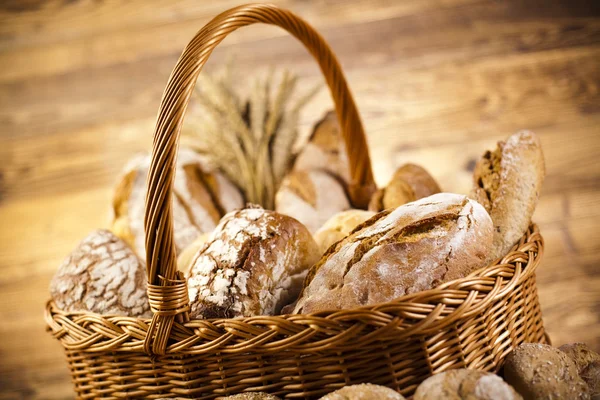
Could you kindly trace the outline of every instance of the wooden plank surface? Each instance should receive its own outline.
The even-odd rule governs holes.
[[[383,185],[397,166],[410,161],[427,166],[446,191],[468,192],[472,163],[486,149],[505,136],[526,127],[540,134],[544,146],[548,174],[536,215],[546,241],[546,253],[537,278],[546,327],[555,344],[583,340],[600,351],[600,38],[600,7],[593,1],[382,0],[322,1],[281,0],[274,3],[292,9],[316,27],[336,51],[346,71],[366,127],[378,182]],[[213,15],[240,2],[231,0],[216,2],[191,0],[171,1],[0,1],[0,272],[0,360],[0,398],[72,399],[69,377],[60,346],[45,330],[42,316],[50,279],[60,261],[89,230],[108,225],[111,191],[118,172],[133,153],[148,150],[159,100],[169,74],[184,45]],[[207,68],[215,68],[234,53],[241,83],[249,75],[273,65],[292,68],[308,87],[321,79],[318,70],[303,48],[277,28],[256,25],[230,35],[213,55]],[[324,90],[303,114],[301,124],[305,132],[332,104]]]

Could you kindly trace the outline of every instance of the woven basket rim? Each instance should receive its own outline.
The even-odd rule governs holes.
[[[462,319],[477,315],[493,300],[508,294],[517,285],[534,273],[543,254],[543,239],[536,224],[531,224],[528,231],[506,256],[487,266],[473,272],[466,277],[445,283],[433,289],[404,296],[389,302],[352,309],[319,312],[314,314],[295,314],[271,316],[260,316],[226,319],[197,320],[174,324],[166,354],[200,354],[210,351],[229,353],[247,352],[258,347],[262,351],[281,351],[282,346],[294,346],[297,351],[309,352],[328,347],[328,343],[339,343],[360,333],[365,326],[388,329],[387,333],[376,328],[373,340],[378,340],[389,333],[396,337],[430,333],[444,328]],[[50,300],[47,304],[45,316],[49,331],[68,349],[93,352],[110,350],[143,352],[143,343],[151,320],[117,315],[104,315],[88,312],[68,312],[61,310]]]

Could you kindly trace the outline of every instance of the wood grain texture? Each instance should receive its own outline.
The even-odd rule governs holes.
[[[398,165],[412,161],[427,167],[446,191],[468,193],[472,166],[481,153],[511,133],[527,127],[540,135],[545,151],[548,175],[535,217],[546,240],[546,254],[537,279],[547,331],[556,344],[583,340],[600,351],[600,30],[600,5],[592,1],[385,0],[319,1],[282,0],[274,3],[293,10],[321,31],[341,60],[365,123],[377,181],[384,185]],[[50,278],[61,261],[90,230],[108,225],[111,189],[122,166],[135,152],[148,150],[162,90],[180,52],[192,35],[215,14],[240,2],[232,0],[214,2],[190,0],[141,2],[99,1],[0,1],[0,258],[2,299],[0,303],[0,398],[72,399],[70,382],[60,346],[45,330],[42,315]],[[288,67],[301,75],[308,88],[321,79],[317,67],[299,44],[275,27],[254,26],[229,36],[213,55],[207,68],[215,68],[234,53],[241,78],[274,65]],[[332,103],[324,90],[302,115],[301,125],[305,133]]]

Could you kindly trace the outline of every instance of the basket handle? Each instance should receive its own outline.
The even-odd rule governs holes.
[[[150,354],[164,354],[174,318],[186,319],[189,305],[185,280],[177,273],[175,248],[173,237],[172,202],[172,191],[179,134],[187,107],[198,75],[214,49],[228,34],[240,27],[260,22],[281,27],[301,41],[317,61],[331,91],[349,159],[351,181],[348,189],[351,202],[356,207],[365,208],[375,187],[366,140],[360,118],[338,61],[322,37],[306,22],[289,11],[280,9],[273,5],[251,4],[230,9],[217,16],[199,31],[184,50],[170,76],[161,101],[154,136],[152,158],[149,172],[145,214],[146,249],[149,301],[154,314],[146,336],[144,350]]]

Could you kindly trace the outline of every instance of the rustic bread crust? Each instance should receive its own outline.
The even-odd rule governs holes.
[[[496,150],[486,152],[476,165],[474,172],[474,184],[470,196],[484,206],[491,216],[495,229],[494,233],[493,248],[488,261],[490,262],[507,254],[511,248],[515,245],[528,229],[538,200],[545,174],[544,159],[540,141],[533,132],[523,131],[510,136],[506,142],[498,142]]]
[[[522,396],[517,393],[511,386],[506,383],[498,376],[491,373],[467,369],[458,369],[444,372],[434,375],[425,380],[417,389],[414,396],[414,400],[427,400],[436,399],[459,400],[463,399],[476,400],[523,400]]]
[[[293,301],[301,289],[303,280],[309,268],[318,258],[318,248],[308,230],[299,222],[293,218],[260,208],[255,207],[232,212],[224,217],[194,259],[190,270],[187,276],[192,318],[230,318],[244,316],[269,315],[277,314],[283,306]]]
[[[147,317],[151,316],[146,290],[147,282],[145,266],[138,258],[125,242],[107,230],[97,230],[86,236],[63,262],[57,271],[50,284],[50,290],[51,296],[58,308],[66,312],[89,311],[101,314],[107,314],[137,317]]]
[[[349,234],[359,225],[375,215],[375,212],[355,209],[351,209],[336,214],[327,221],[314,235],[315,240],[318,244],[320,253],[324,254],[330,246],[346,237]]]
[[[359,384],[346,386],[322,397],[321,400],[404,400],[405,398],[394,390],[387,387],[366,383],[368,384]]]
[[[349,236],[332,246],[308,273],[301,296],[294,309],[294,313],[311,313],[319,311],[351,308],[390,301],[403,295],[432,288],[444,282],[464,277],[473,270],[483,266],[492,241],[492,221],[482,206],[462,195],[442,193],[419,200],[394,209],[381,212],[357,227]]]
[[[395,208],[404,204],[441,192],[441,189],[435,180],[423,167],[408,163],[397,169],[388,185],[384,188],[379,190],[373,195],[369,204],[369,210],[376,212],[391,208]]]

